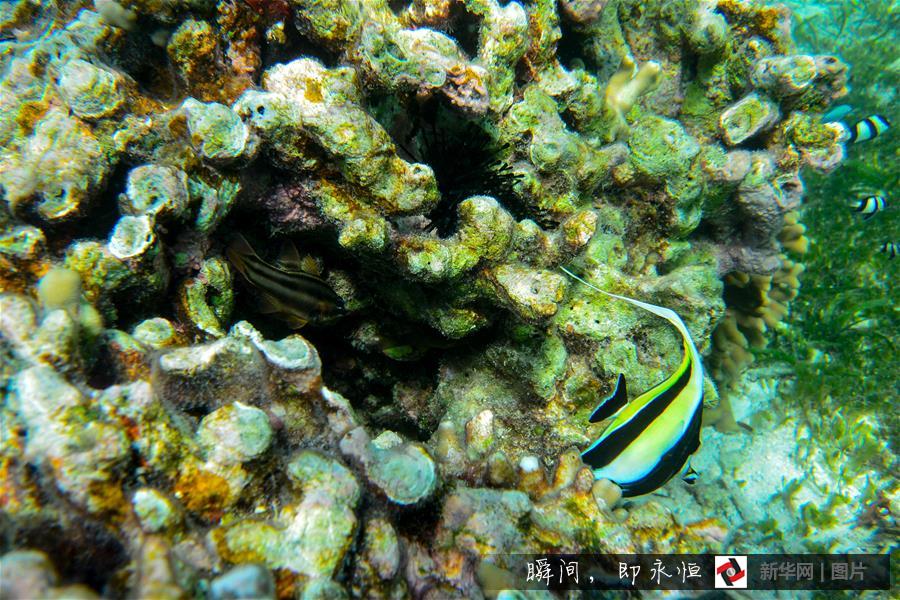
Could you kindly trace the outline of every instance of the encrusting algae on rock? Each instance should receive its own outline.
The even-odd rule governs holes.
[[[0,5],[0,384],[3,388],[0,496],[3,566],[24,575],[2,585],[4,598],[52,595],[167,598],[482,597],[514,575],[511,553],[719,552],[741,522],[718,514],[722,494],[692,495],[687,512],[671,499],[685,494],[677,477],[654,495],[625,501],[616,482],[597,478],[580,454],[604,431],[588,417],[623,372],[633,389],[647,389],[678,368],[690,338],[713,378],[696,369],[697,417],[747,436],[730,410],[750,352],[784,321],[799,288],[808,241],[797,212],[803,197],[802,168],[830,171],[844,159],[841,127],[818,118],[846,90],[846,66],[834,57],[795,54],[788,11],[746,1],[416,1],[404,7],[379,0],[103,1],[55,4],[18,0]],[[685,330],[574,284],[560,268],[567,265],[594,285],[673,310]],[[729,445],[718,432],[703,428],[712,448]],[[768,550],[763,532],[746,547]],[[705,441],[694,461],[710,463]]]

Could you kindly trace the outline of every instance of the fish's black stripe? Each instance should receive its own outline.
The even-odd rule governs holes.
[[[251,281],[262,293],[275,301],[280,305],[279,310],[283,312],[295,313],[299,315],[309,316],[310,310],[315,308],[314,304],[304,303],[299,300],[291,289],[270,281],[263,279],[262,280]]]
[[[611,462],[640,435],[655,419],[659,417],[688,384],[693,368],[692,360],[688,352],[687,365],[683,372],[675,382],[653,399],[627,422],[593,447],[583,453],[582,458],[585,463],[596,469],[601,468]]]
[[[879,135],[889,128],[889,122],[880,115],[874,115],[866,119],[874,129],[873,137]]]
[[[247,263],[250,269],[256,273],[262,275],[266,275],[268,279],[276,281],[286,287],[292,287],[300,285],[313,285],[330,289],[322,280],[306,273],[298,272],[288,272],[277,269],[261,261],[248,261]]]
[[[702,401],[696,409],[685,434],[671,449],[664,453],[657,464],[647,475],[640,479],[632,482],[617,482],[622,489],[624,498],[646,494],[657,489],[682,470],[687,460],[700,447],[700,432],[702,421],[702,410],[703,406]]]
[[[314,276],[304,273],[286,273],[273,268],[263,263],[256,264],[252,262],[247,262],[248,268],[248,279],[257,286],[267,290],[271,287],[279,286],[287,290],[284,297],[288,297],[290,293],[300,293],[332,303],[337,303],[340,297],[322,280]]]
[[[314,294],[297,287],[286,286],[277,281],[268,278],[266,273],[257,273],[249,279],[252,284],[271,296],[287,309],[300,315],[308,316],[312,314],[318,314],[322,312],[320,306],[321,302],[325,302],[337,305],[332,299],[334,292],[326,288],[330,295]]]

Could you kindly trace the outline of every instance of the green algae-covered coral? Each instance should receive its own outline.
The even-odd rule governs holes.
[[[681,362],[682,341],[667,322],[579,286],[558,268],[572,267],[599,287],[673,309],[708,359],[707,416],[725,430],[736,423],[722,389],[741,375],[749,345],[761,346],[796,296],[802,267],[787,254],[807,248],[795,211],[804,197],[800,169],[831,170],[844,158],[840,126],[820,122],[818,113],[846,92],[846,68],[836,57],[795,54],[788,11],[747,2],[573,1],[416,0],[405,7],[377,0],[105,1],[58,12],[21,0],[0,19],[0,142],[0,315],[4,432],[0,453],[5,532],[16,550],[1,559],[35,575],[14,597],[57,589],[54,566],[67,574],[85,570],[69,552],[102,546],[109,559],[80,579],[110,595],[245,597],[477,597],[514,567],[495,555],[512,552],[675,552],[720,550],[726,525],[707,515],[678,513],[660,497],[623,507],[614,482],[596,480],[578,454],[602,431],[586,418],[622,371],[633,389],[648,389]],[[297,334],[277,318],[272,297],[316,307],[316,285],[332,288],[347,309],[341,319]],[[254,285],[235,275],[232,247],[238,234],[253,242]],[[71,546],[32,533],[35,527],[63,531]]]

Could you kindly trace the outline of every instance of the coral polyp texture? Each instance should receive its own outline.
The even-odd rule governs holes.
[[[716,552],[737,523],[712,510],[679,511],[662,495],[623,506],[617,486],[595,478],[578,454],[603,430],[587,418],[623,371],[634,390],[647,389],[676,369],[682,357],[681,338],[666,321],[590,290],[561,272],[564,265],[604,289],[674,309],[707,359],[706,403],[717,424],[735,423],[728,397],[757,346],[783,321],[797,292],[807,241],[796,212],[803,202],[802,168],[830,171],[843,160],[842,128],[818,117],[846,92],[847,68],[838,58],[796,53],[788,10],[742,1],[415,0],[407,5],[379,0],[108,0],[56,2],[20,0],[0,4],[0,339],[3,439],[0,456],[3,551],[3,596],[180,598],[479,597],[515,569],[504,552]],[[331,288],[344,305],[339,317],[298,330],[277,317],[272,298],[312,313],[320,306],[313,284]],[[230,250],[240,234],[271,273],[256,281],[237,270]]]

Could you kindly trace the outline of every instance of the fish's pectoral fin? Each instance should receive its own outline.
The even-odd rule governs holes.
[[[612,395],[600,402],[589,417],[589,423],[595,423],[601,421],[613,415],[627,403],[627,397],[626,380],[624,374],[619,374],[616,387]]]
[[[301,258],[295,245],[289,241],[284,241],[281,246],[278,257],[276,258],[275,263],[277,266],[287,271],[298,272],[302,270]]]
[[[255,256],[256,254],[252,247],[247,240],[241,233],[236,233],[229,244],[228,249],[230,252],[234,252],[241,256]]]
[[[303,327],[307,324],[307,320],[302,318],[295,315],[286,315],[284,318],[285,321],[291,329],[299,329]]]
[[[263,314],[271,314],[279,312],[281,309],[276,301],[266,292],[262,292],[259,294],[258,307],[259,312]]]
[[[306,273],[321,278],[322,272],[317,261],[312,256],[307,254],[300,260],[300,269]]]

